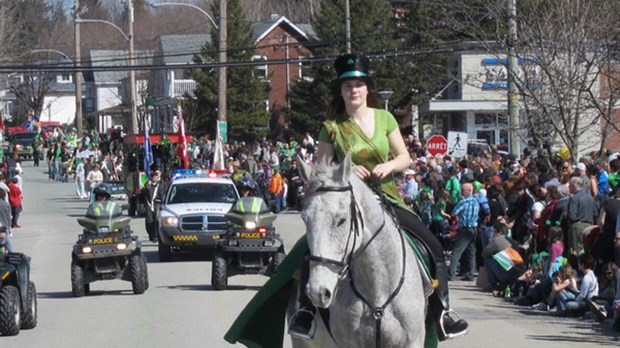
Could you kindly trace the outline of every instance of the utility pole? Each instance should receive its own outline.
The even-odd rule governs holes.
[[[130,122],[131,130],[131,134],[138,134],[137,110],[136,97],[136,88],[135,71],[133,67],[135,65],[134,42],[134,32],[133,28],[134,16],[133,0],[127,0],[128,12],[128,26],[129,48],[129,65],[131,69],[130,72],[130,94],[131,118]]]
[[[75,87],[76,109],[75,115],[77,128],[77,138],[82,138],[83,134],[82,102],[81,83],[82,78],[80,69],[81,57],[80,26],[78,21],[74,21],[74,40],[75,50],[74,65],[75,69],[74,78]],[[79,0],[74,0],[74,19],[78,17],[80,9]],[[51,118],[51,112],[50,114],[50,120]]]
[[[350,4],[350,0],[345,0],[345,15],[346,35],[346,53],[351,53],[351,31]]]
[[[510,130],[510,152],[518,158],[521,156],[521,138],[520,129],[519,92],[517,86],[518,57],[516,55],[515,46],[518,40],[516,18],[517,13],[516,8],[516,0],[507,0],[508,4],[507,10],[508,16],[508,41],[507,45],[508,49],[508,78],[507,82],[508,92],[508,106]]]
[[[227,0],[219,0],[219,55],[219,65],[220,65],[218,77],[218,121],[226,121],[227,117],[227,69],[226,65],[227,59]]]

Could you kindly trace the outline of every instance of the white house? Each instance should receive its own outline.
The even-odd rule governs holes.
[[[149,93],[154,99],[150,129],[154,132],[173,132],[175,120],[173,105],[175,104],[174,99],[183,97],[186,93],[193,96],[196,84],[187,68],[177,68],[181,64],[192,63],[194,55],[200,53],[202,47],[211,40],[210,35],[201,34],[199,35],[169,35],[160,37],[153,61],[154,65],[162,65],[168,68],[153,70],[150,76]]]
[[[477,52],[460,52],[455,54],[448,60],[447,73],[453,79],[446,85],[443,95],[444,99],[432,99],[419,107],[420,117],[431,117],[443,122],[442,129],[443,133],[450,131],[463,131],[468,133],[468,138],[485,140],[492,145],[497,145],[498,149],[509,150],[510,137],[508,113],[506,56],[481,53]],[[600,126],[592,125],[580,138],[580,154],[594,150],[600,145]],[[536,84],[541,82],[539,68],[532,60],[524,59],[519,59],[519,74],[528,78],[527,83]],[[523,132],[521,148],[527,147],[525,130]],[[525,108],[521,105],[521,117],[526,117]]]
[[[85,73],[85,82],[88,92],[84,104],[84,115],[87,119],[92,117],[98,131],[105,132],[112,127],[127,126],[131,115],[131,109],[128,98],[123,99],[123,80],[129,77],[129,70],[118,70],[112,71],[106,69],[102,71],[95,70]],[[124,67],[128,67],[128,50],[90,50],[89,55],[90,64],[93,68]],[[153,56],[153,50],[135,51],[136,65],[151,65]],[[140,90],[138,86],[146,84],[136,79],[137,91]],[[137,105],[141,105],[141,98],[137,96]],[[142,76],[144,73],[138,71],[135,76]]]

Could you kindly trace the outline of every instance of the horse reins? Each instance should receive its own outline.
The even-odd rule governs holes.
[[[359,292],[354,283],[353,270],[350,266],[353,261],[355,247],[358,235],[364,228],[363,218],[361,220],[361,214],[357,208],[357,204],[351,183],[346,186],[323,186],[316,189],[316,192],[342,192],[349,191],[351,195],[351,202],[350,206],[351,214],[350,230],[345,247],[345,253],[340,261],[310,254],[306,256],[306,260],[333,265],[341,268],[339,275],[339,280],[345,277],[347,272],[351,273],[350,280],[350,284],[352,289],[356,296],[362,300],[368,307],[373,308],[372,315],[375,320],[376,336],[376,347],[381,348],[381,325],[382,319],[385,313],[385,309],[394,299],[399,293],[404,283],[406,268],[406,244],[402,233],[398,233],[401,240],[401,249],[402,259],[401,276],[397,286],[386,300],[382,306],[375,306]],[[385,204],[387,204],[384,193],[379,190],[375,190],[379,195],[382,201],[383,219],[382,223],[373,234],[369,240],[358,250],[357,255],[363,253],[384,228],[386,222],[385,217]],[[353,234],[353,245],[351,251],[348,253],[350,240]],[[400,225],[395,221],[397,228]]]

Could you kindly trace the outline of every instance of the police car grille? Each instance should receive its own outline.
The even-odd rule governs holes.
[[[200,215],[198,216],[190,216],[182,217],[181,222],[181,227],[184,232],[194,231],[215,232],[220,232],[226,230],[226,220],[225,216],[221,215]],[[207,218],[207,225],[205,226],[203,222]],[[203,229],[204,226],[207,229]]]

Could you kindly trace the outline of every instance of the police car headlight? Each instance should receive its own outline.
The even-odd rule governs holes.
[[[245,224],[245,228],[249,230],[252,230],[256,228],[256,222],[254,221],[246,221]]]
[[[162,219],[162,223],[164,227],[169,227],[176,226],[178,223],[178,218],[173,216],[167,216]]]
[[[86,246],[82,248],[82,253],[87,254],[92,252],[92,248],[90,246]]]

